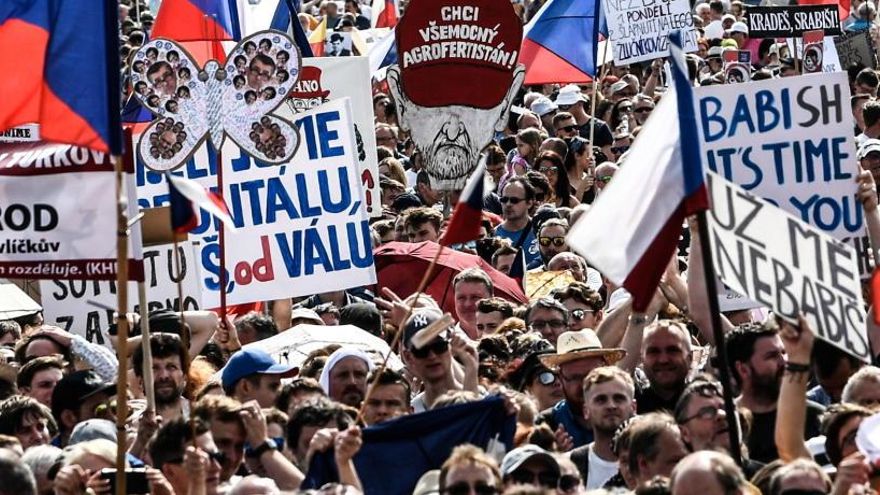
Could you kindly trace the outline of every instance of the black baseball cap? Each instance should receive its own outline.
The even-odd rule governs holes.
[[[420,309],[414,311],[407,321],[404,328],[403,339],[403,344],[406,349],[412,348],[411,341],[415,335],[443,317],[439,311],[431,309]],[[442,338],[443,333],[441,333],[438,338]]]
[[[60,415],[64,410],[76,408],[85,400],[98,394],[105,394],[109,397],[115,393],[116,389],[115,383],[105,381],[95,370],[79,370],[71,373],[63,377],[56,385],[52,394],[52,413],[56,421],[60,421]]]

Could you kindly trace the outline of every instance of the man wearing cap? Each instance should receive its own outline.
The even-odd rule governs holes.
[[[501,475],[506,489],[519,485],[532,485],[548,490],[556,490],[560,476],[560,469],[557,461],[551,454],[537,445],[528,444],[512,450],[505,455],[501,464]]]
[[[52,414],[58,426],[58,437],[52,443],[62,447],[66,446],[71,432],[77,423],[95,417],[96,407],[114,395],[116,391],[115,384],[104,381],[94,370],[81,370],[69,374],[60,380],[56,385],[52,395]]]
[[[747,25],[743,21],[738,21],[733,23],[729,30],[729,32],[731,39],[735,40],[740,50],[745,49],[745,46],[748,41],[749,30]]]
[[[544,95],[538,97],[531,103],[530,110],[540,117],[542,126],[548,134],[553,134],[553,130],[552,121],[558,110],[557,105],[551,100]]]
[[[587,100],[577,85],[569,84],[560,89],[555,101],[560,111],[569,113],[572,118],[556,123],[556,130],[561,128],[566,129],[572,125],[576,125],[579,136],[589,140],[592,136],[593,146],[601,148],[603,152],[610,156],[610,149],[613,142],[613,137],[610,129],[604,121],[594,118],[586,112],[585,107]],[[594,131],[591,136],[591,125]]]
[[[516,390],[527,394],[533,398],[541,411],[552,407],[564,398],[558,373],[545,366],[540,360],[541,355],[555,352],[552,344],[548,340],[538,340],[528,348],[523,350],[525,357],[520,365],[509,374],[508,381]]]
[[[874,177],[875,181],[880,182],[880,140],[876,139],[866,139],[858,149],[857,155],[861,169],[870,171]]]
[[[257,401],[262,408],[272,408],[281,390],[281,378],[288,378],[296,375],[299,371],[298,367],[279,364],[265,351],[257,349],[242,349],[235,353],[229,360],[221,371],[221,379],[224,393],[243,403],[253,400]]]
[[[320,376],[319,383],[326,394],[332,399],[354,408],[359,408],[366,394],[368,375],[375,367],[369,356],[359,349],[342,347],[333,352],[329,357]]]
[[[409,371],[424,384],[424,390],[412,400],[413,413],[423,412],[432,408],[437,398],[449,391],[464,389],[477,392],[477,371],[478,363],[475,350],[465,345],[462,341],[451,337],[451,328],[444,329],[437,336],[425,343],[418,342],[422,337],[414,342],[414,337],[442,318],[438,310],[423,309],[414,312],[407,321],[404,328],[402,358]],[[457,342],[456,355],[464,363],[464,386],[457,381],[453,371],[452,348]]]
[[[587,444],[594,440],[592,429],[584,416],[584,397],[582,387],[583,380],[592,370],[602,366],[614,365],[622,359],[626,353],[622,348],[603,348],[601,343],[595,332],[589,329],[570,331],[562,333],[557,340],[556,353],[540,355],[540,360],[545,366],[558,371],[561,379],[565,399],[559,402],[551,409],[543,411],[539,418],[539,422],[544,422],[559,434],[564,430],[571,438],[574,447],[579,447]]]

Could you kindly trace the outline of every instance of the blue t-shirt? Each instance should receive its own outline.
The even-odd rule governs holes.
[[[528,233],[522,244],[524,251],[526,265],[531,265],[535,260],[540,261],[540,255],[538,247],[537,239],[532,229],[529,229]],[[508,231],[500,225],[495,229],[495,236],[508,239],[513,243],[516,249],[516,244],[522,234],[522,230],[516,231]]]

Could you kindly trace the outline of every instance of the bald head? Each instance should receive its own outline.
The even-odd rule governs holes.
[[[712,495],[747,494],[747,481],[740,469],[729,456],[716,452],[706,451],[689,454],[678,463],[672,472],[670,482],[670,488],[673,495],[688,495],[696,493],[703,495]]]

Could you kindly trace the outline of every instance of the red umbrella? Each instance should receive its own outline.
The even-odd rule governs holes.
[[[378,279],[378,288],[387,287],[403,298],[415,293],[421,280],[441,246],[433,242],[410,243],[398,242],[389,242],[374,250],[374,256]],[[515,280],[498,271],[478,256],[464,253],[446,247],[440,255],[429,279],[425,292],[433,297],[444,311],[455,315],[452,281],[459,272],[467,268],[478,267],[485,271],[493,282],[496,296],[518,303],[528,303],[527,298]]]

